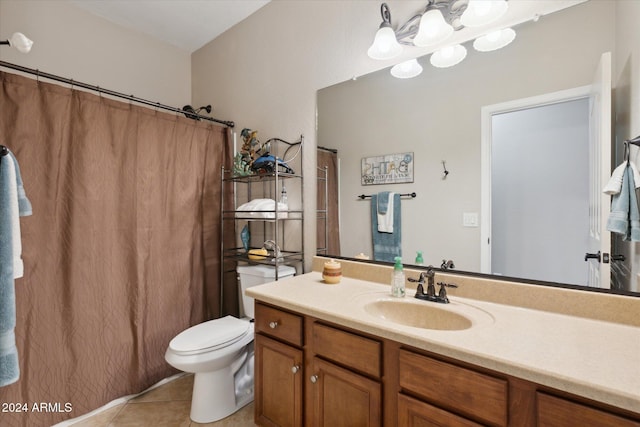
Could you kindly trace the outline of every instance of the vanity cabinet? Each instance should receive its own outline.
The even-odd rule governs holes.
[[[382,388],[381,383],[382,341],[375,340],[316,321],[309,321],[310,336],[308,349],[309,367],[309,394],[308,405],[310,424],[314,426],[382,426]]]
[[[304,357],[302,348],[303,340],[303,320],[301,316],[261,304],[255,304],[255,404],[255,423],[264,426],[271,426],[294,427],[303,425],[303,372]]]
[[[508,383],[506,379],[498,378],[466,368],[447,363],[424,355],[401,349],[399,356],[399,382],[402,391],[416,395],[424,401],[456,414],[455,418],[463,417],[487,425],[499,427],[507,426],[508,406]],[[467,424],[461,418],[455,425],[478,425],[473,423]],[[430,405],[424,405],[426,411]]]
[[[255,423],[262,426],[311,426],[460,427],[492,426],[500,427],[640,427],[640,415],[562,392],[525,380],[419,349],[269,305],[256,302],[256,321]]]
[[[363,337],[341,329],[326,325],[309,318],[304,323],[302,316],[257,302],[255,308],[255,358],[256,362],[255,381],[255,423],[264,426],[300,426],[304,425],[323,426],[382,426],[382,393],[381,376],[382,342]]]

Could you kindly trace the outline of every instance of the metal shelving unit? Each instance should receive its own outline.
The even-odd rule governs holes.
[[[222,308],[225,275],[235,270],[237,265],[266,265],[274,267],[275,280],[278,280],[279,266],[286,265],[296,267],[296,274],[305,274],[304,261],[304,233],[303,192],[304,178],[302,173],[282,172],[277,166],[272,173],[243,176],[233,176],[233,171],[222,167],[222,195],[233,191],[235,201],[233,206],[225,206],[224,196],[221,201],[221,292],[220,299]],[[251,237],[248,249],[260,249],[266,241],[272,241],[274,247],[279,249],[280,257],[276,257],[276,251],[268,248],[269,254],[265,260],[251,260],[240,240],[240,231],[247,224]],[[276,201],[274,210],[259,211],[270,218],[257,218],[249,211],[238,210],[238,206],[257,198],[272,199]],[[278,204],[283,185],[287,186],[287,195],[296,194],[296,200],[289,199],[288,205],[293,209],[280,210]],[[278,145],[285,142],[277,139],[271,146],[274,155],[283,150]],[[232,231],[236,245],[229,247],[224,245]],[[302,171],[302,150],[300,146],[298,170]],[[304,137],[292,144],[303,143]]]

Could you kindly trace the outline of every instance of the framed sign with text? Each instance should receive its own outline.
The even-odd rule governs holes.
[[[367,185],[403,183],[410,183],[414,181],[414,159],[413,152],[407,153],[392,154],[380,156],[362,158],[361,163],[361,185]]]

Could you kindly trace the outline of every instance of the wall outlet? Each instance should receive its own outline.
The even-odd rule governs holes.
[[[463,213],[463,226],[466,227],[478,227],[479,225],[479,220],[478,213],[472,212],[474,213]]]

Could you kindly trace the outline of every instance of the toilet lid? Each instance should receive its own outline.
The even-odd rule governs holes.
[[[246,320],[242,320],[232,316],[228,316],[202,323],[189,328],[172,339],[169,345],[174,352],[184,354],[192,354],[215,349],[225,347],[239,340],[246,335],[250,327],[250,323]]]

